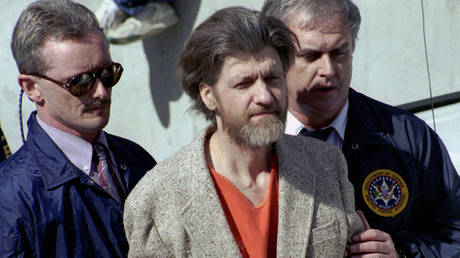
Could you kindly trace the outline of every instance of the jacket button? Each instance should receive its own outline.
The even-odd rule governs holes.
[[[352,150],[357,150],[359,147],[360,146],[356,143],[353,143],[351,146]]]
[[[121,169],[126,170],[127,168],[128,167],[124,164],[121,164],[120,167]]]

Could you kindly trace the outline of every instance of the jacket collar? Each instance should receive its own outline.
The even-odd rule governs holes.
[[[348,119],[345,133],[344,146],[345,148],[345,144],[385,144],[385,134],[388,130],[388,128],[384,128],[382,122],[374,118],[380,116],[377,109],[369,103],[369,98],[351,88],[349,90],[349,104]]]
[[[47,190],[55,188],[69,181],[80,177],[83,173],[69,161],[48,135],[46,133],[39,125],[36,119],[37,112],[35,110],[30,116],[28,122],[28,130],[27,139],[25,146],[30,148],[35,158],[37,164],[37,168],[43,180],[45,187]]]
[[[79,179],[81,183],[94,185],[89,177],[82,171],[70,162],[63,152],[57,146],[44,130],[39,125],[36,118],[36,110],[30,116],[28,122],[28,132],[27,139],[25,146],[30,149],[34,156],[37,169],[43,180],[45,189],[50,190],[56,188],[72,180]],[[141,153],[133,153],[131,148],[127,145],[129,141],[121,139],[108,133],[105,133],[107,143],[114,156],[119,174],[124,178],[125,183],[128,193],[140,179],[140,178],[147,170],[151,169],[151,165],[147,163]],[[156,162],[150,157],[153,164]]]
[[[314,203],[317,181],[316,171],[313,171],[312,167],[305,167],[305,163],[300,159],[294,159],[292,154],[294,150],[292,149],[295,144],[296,138],[291,136],[283,135],[276,143],[276,149],[279,167],[279,198],[277,248],[277,256],[283,257],[286,256],[292,257],[297,256],[302,257],[306,257],[310,235],[314,210]]]
[[[190,187],[193,187],[193,193],[183,210],[186,231],[194,241],[194,248],[201,248],[208,251],[207,255],[214,256],[239,257],[241,255],[228,224],[211,176],[205,161],[204,150],[205,137],[212,132],[210,128],[193,140],[188,151],[192,154],[187,158],[198,160],[199,167],[194,167],[192,171],[197,171],[190,178]],[[277,255],[300,254],[306,255],[313,214],[313,203],[316,184],[315,173],[307,168],[302,168],[297,160],[290,159],[290,143],[285,142],[287,136],[282,136],[275,146],[277,154],[279,167],[279,195]],[[210,251],[209,246],[219,247]]]
[[[384,125],[386,123],[376,119],[378,117],[383,120],[388,118],[382,115],[382,111],[377,109],[372,103],[368,97],[350,88],[349,91],[349,106],[347,126],[346,126],[344,142],[342,148],[343,153],[346,158],[349,169],[353,168],[352,164],[354,164],[359,155],[367,146],[374,145],[386,145],[392,140],[387,138],[387,132],[391,132],[391,128],[385,128]],[[351,177],[355,176],[354,173],[350,173]]]
[[[128,147],[125,142],[122,142],[122,140],[129,141],[105,132],[107,143],[114,156],[119,174],[124,178],[125,182],[128,192],[134,187],[144,174],[146,171],[150,170],[153,166],[148,164],[144,153],[137,153],[133,152],[133,149]],[[157,163],[149,156],[153,165]]]
[[[193,248],[199,250],[206,250],[206,255],[212,257],[241,257],[240,252],[229,227],[211,176],[206,163],[205,154],[205,138],[212,133],[213,129],[210,127],[195,138],[186,150],[187,159],[193,160],[195,165],[191,170],[194,174],[189,177],[189,186],[192,193],[189,200],[181,212],[185,222],[184,226],[187,233],[193,241]],[[209,248],[211,246],[216,248]]]

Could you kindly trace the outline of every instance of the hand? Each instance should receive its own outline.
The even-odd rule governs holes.
[[[361,257],[365,258],[370,257],[398,257],[395,247],[390,235],[388,233],[375,229],[370,229],[369,225],[367,221],[362,212],[358,210],[358,214],[362,220],[365,226],[365,230],[354,235],[352,238],[353,243],[349,247],[347,254],[353,257]]]

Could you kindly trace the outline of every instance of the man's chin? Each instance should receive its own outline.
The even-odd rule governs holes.
[[[263,117],[259,117],[258,119],[251,119],[248,124],[249,126],[253,128],[264,127],[270,127],[273,123],[278,124],[278,123],[282,123],[284,124],[285,119],[281,118],[281,115],[278,113],[272,113],[274,114],[270,114]]]
[[[82,127],[84,127],[84,130],[88,132],[97,132],[105,128],[109,121],[109,119],[104,117],[95,117],[91,119],[87,119]]]
[[[283,134],[285,127],[284,121],[277,116],[272,116],[257,122],[253,124],[249,124],[243,127],[240,132],[242,139],[246,142],[248,146],[255,147],[260,147],[268,145],[274,143]]]
[[[107,123],[110,117],[110,110],[87,110],[89,111],[85,111],[81,116],[81,117],[84,121],[88,121],[90,124],[92,120],[95,123],[97,123],[97,121],[100,121],[100,123],[103,123],[105,120]]]

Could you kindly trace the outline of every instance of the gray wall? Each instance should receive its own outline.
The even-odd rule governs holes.
[[[106,130],[112,133],[129,138],[141,144],[158,160],[163,160],[192,139],[193,135],[202,130],[206,123],[201,117],[187,111],[190,104],[189,98],[182,93],[174,77],[176,59],[191,30],[216,10],[231,5],[241,5],[258,9],[262,6],[263,0],[176,0],[176,6],[181,18],[180,23],[161,34],[141,41],[121,46],[111,45],[112,59],[123,64],[125,68],[124,76],[113,91],[112,112],[111,120]],[[352,87],[380,100],[395,105],[429,97],[429,93],[422,33],[422,21],[420,0],[356,0],[355,2],[360,8],[363,20],[354,57],[354,69]],[[460,90],[460,0],[425,0],[425,12],[427,40],[433,90],[434,96]],[[0,121],[12,151],[17,150],[21,145],[18,121],[18,100],[17,70],[9,46],[12,29],[22,9],[32,1],[28,0],[1,0],[8,3],[0,12],[3,21],[0,26],[3,37],[0,38],[0,68],[2,72],[0,79]],[[459,137],[451,137],[451,133],[447,133],[449,149],[460,146]],[[26,97],[23,102],[24,106],[24,122],[34,107]],[[97,10],[100,1],[79,0],[93,10]],[[458,117],[450,121],[458,121],[450,124],[457,133],[459,128]],[[457,147],[455,155],[460,155],[460,151]]]

